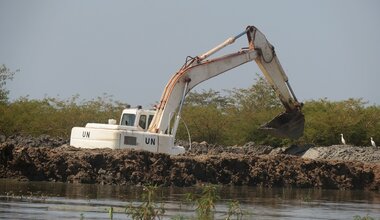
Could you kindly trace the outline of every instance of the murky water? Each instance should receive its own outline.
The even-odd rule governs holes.
[[[113,219],[131,219],[124,212],[127,205],[132,203],[136,205],[141,204],[142,187],[111,186],[41,182],[20,182],[12,180],[0,179],[0,219],[110,219],[109,210],[113,206]],[[355,191],[288,189],[271,189],[255,187],[226,187],[218,187],[220,199],[216,206],[215,219],[225,219],[228,211],[228,206],[233,199],[239,201],[240,206],[245,212],[244,219],[352,219],[358,215],[363,217],[368,215],[376,219],[380,219],[380,192]],[[195,194],[200,193],[200,188],[192,187],[188,188],[168,187],[163,187],[158,189],[157,193],[160,197],[159,204],[163,204],[165,211],[164,219],[169,219],[183,217],[196,217],[195,206],[183,202],[186,193],[191,192]]]

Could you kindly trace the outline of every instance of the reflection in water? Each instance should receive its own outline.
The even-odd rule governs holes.
[[[128,219],[124,212],[126,205],[132,202],[137,204],[141,201],[142,187],[130,186],[116,186],[88,184],[75,184],[44,182],[19,182],[14,180],[0,179],[0,219],[14,218],[19,219],[25,218],[46,219],[78,219],[82,216],[86,219],[109,219],[108,210],[112,205],[116,213],[113,219]],[[376,218],[380,218],[380,192],[301,189],[281,188],[275,189],[241,186],[242,187],[224,186],[219,188],[221,198],[216,207],[218,219],[224,219],[228,208],[229,201],[238,200],[242,208],[252,215],[245,215],[245,219],[352,219],[356,215],[364,216],[369,215]],[[201,192],[201,188],[193,187],[182,188],[176,187],[163,187],[158,189],[157,193],[166,210],[166,220],[176,216],[194,216],[194,206],[182,203],[185,194],[190,192],[197,194]]]

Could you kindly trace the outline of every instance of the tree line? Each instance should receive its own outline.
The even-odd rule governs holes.
[[[312,144],[326,146],[340,143],[340,134],[343,133],[348,144],[363,146],[369,146],[370,137],[374,138],[375,142],[380,143],[380,105],[370,105],[361,99],[351,99],[340,101],[330,101],[325,98],[318,100],[310,100],[304,102],[303,112],[305,116],[305,129],[303,137],[297,140],[282,139],[271,136],[257,129],[263,124],[269,121],[284,110],[277,96],[265,80],[258,76],[256,81],[249,88],[220,91],[211,90],[198,92],[192,92],[188,94],[183,110],[179,129],[177,133],[177,139],[188,140],[187,127],[191,136],[191,140],[199,142],[205,141],[212,144],[227,145],[242,145],[247,142],[275,146],[294,144]],[[106,123],[109,118],[119,119],[123,109],[128,103],[113,100],[112,96],[106,95],[90,100],[81,100],[79,94],[67,99],[63,99],[48,97],[39,100],[22,97],[10,102],[8,98],[9,91],[5,88],[6,82],[12,79],[14,73],[3,65],[0,68],[0,134],[8,136],[16,134],[38,136],[44,134],[60,137],[69,138],[72,126],[83,126],[88,122]]]
[[[360,146],[371,146],[370,137],[374,138],[375,142],[380,143],[380,106],[376,105],[370,105],[361,99],[351,99],[340,101],[330,101],[325,98],[317,100],[313,100],[305,101],[302,111],[305,116],[305,129],[303,137],[297,140],[282,139],[271,136],[258,129],[262,125],[284,111],[283,106],[270,86],[262,77],[258,77],[255,83],[247,89],[235,89],[231,91],[226,91],[224,96],[218,91],[209,90],[200,93],[194,92],[188,95],[182,118],[183,121],[181,129],[178,133],[179,138],[184,139],[188,136],[184,122],[190,130],[191,138],[196,141],[204,141],[211,143],[226,145],[241,145],[248,142],[253,142],[264,145],[279,146],[293,144],[312,144],[326,146],[340,144],[340,134],[343,134],[348,144]]]

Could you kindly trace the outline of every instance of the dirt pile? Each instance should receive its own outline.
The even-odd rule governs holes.
[[[202,154],[205,155],[218,155],[222,153],[228,153],[259,156],[257,155],[289,155],[298,156],[307,159],[316,159],[349,161],[356,161],[368,163],[380,163],[380,147],[364,146],[336,145],[321,147],[316,147],[312,145],[308,145],[302,146],[292,145],[288,147],[278,148],[274,148],[270,146],[256,145],[252,142],[248,143],[243,146],[231,146],[227,147],[208,144],[204,142],[202,143],[193,142],[190,150],[188,149],[185,155],[194,156]],[[186,148],[189,148],[188,144],[184,144]]]
[[[191,147],[186,143],[179,143],[181,144],[185,147],[187,151],[185,155],[189,156],[202,155],[200,154],[211,155],[218,155],[222,153],[242,154],[243,155],[266,155],[271,153],[274,149],[274,148],[270,146],[256,145],[252,142],[247,143],[243,146],[221,146],[217,145],[209,144],[205,142],[197,143],[198,142],[193,142],[191,146]]]
[[[51,137],[48,135],[42,135],[38,137],[26,136],[15,135],[7,137],[3,136],[5,135],[0,135],[0,144],[5,142],[9,144],[12,144],[16,146],[33,147],[52,147],[52,148],[61,146],[67,144],[69,144],[69,140],[68,140],[64,138],[55,138]]]
[[[370,163],[380,163],[380,147],[362,147],[346,145],[332,145],[334,146],[322,147],[314,147],[307,150],[302,156],[303,158],[316,159],[338,160],[349,161],[358,161]]]
[[[224,149],[203,143],[198,147],[194,146],[187,154],[179,156],[172,156],[132,150],[88,149],[79,149],[65,145],[57,147],[41,147],[23,146],[23,142],[7,141],[0,144],[0,178],[13,178],[35,181],[39,180],[52,181],[107,184],[145,184],[149,183],[167,186],[171,185],[180,186],[189,186],[202,183],[260,186],[271,187],[313,187],[331,189],[361,189],[380,190],[380,164],[376,163],[349,162],[307,159],[302,157],[284,154],[285,150],[275,151],[269,147],[256,147],[251,144],[242,148],[232,147]]]

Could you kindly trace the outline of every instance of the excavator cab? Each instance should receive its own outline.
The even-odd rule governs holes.
[[[259,129],[271,135],[283,138],[287,138],[296,139],[300,138],[303,134],[304,130],[304,126],[305,120],[304,116],[300,110],[298,109],[294,109],[294,110],[282,113],[277,116],[269,122],[261,126]]]

